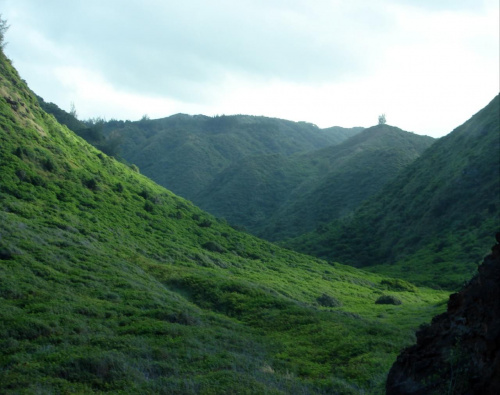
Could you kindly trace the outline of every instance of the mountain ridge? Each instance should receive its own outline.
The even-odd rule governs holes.
[[[289,202],[281,207],[276,216],[282,227],[287,227],[287,232],[278,237],[273,236],[278,232],[268,226],[265,232],[257,234],[273,240],[277,240],[298,235],[325,225],[335,219],[347,216],[352,212],[365,200],[379,191],[384,185],[395,177],[403,168],[411,163],[434,142],[434,138],[417,135],[389,125],[379,125],[367,129],[337,145],[321,149],[315,152],[303,155],[306,160],[321,162],[315,179],[305,178],[296,191],[291,191]]]
[[[245,226],[252,233],[270,240],[277,240],[308,231],[339,217],[347,215],[365,199],[379,189],[432,143],[435,139],[420,136],[386,125],[369,128],[338,144],[305,153],[288,156],[255,156],[229,166],[215,178],[211,185],[201,191],[194,200],[204,209],[226,219],[231,223]]]
[[[452,132],[435,143],[376,195],[363,204],[351,217],[330,224],[321,235],[317,232],[285,243],[290,247],[330,259],[336,259],[358,266],[370,267],[374,270],[434,286],[457,287],[472,274],[488,246],[488,235],[495,233],[495,223],[500,222],[500,179],[499,98],[497,95],[489,104]],[[432,272],[433,281],[424,280]],[[364,249],[357,248],[363,241]]]
[[[121,144],[124,158],[129,162],[137,164],[142,172],[197,204],[202,208],[258,236],[274,241],[296,236],[323,226],[333,220],[350,214],[359,204],[378,190],[434,141],[431,137],[418,135],[387,125],[379,125],[368,129],[335,127],[320,129],[312,124],[263,117],[243,115],[209,117],[202,115],[189,115],[181,113],[155,120],[144,118],[138,122],[120,121],[99,122],[92,127],[100,128],[97,132],[84,130],[80,134],[97,147],[109,153],[118,150]],[[66,120],[70,114],[58,118]],[[57,117],[61,111],[52,111]]]

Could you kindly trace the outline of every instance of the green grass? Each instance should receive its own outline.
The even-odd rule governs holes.
[[[98,151],[43,112],[8,60],[0,56],[0,392],[5,394],[32,393],[131,393],[200,394],[382,393],[385,377],[399,350],[413,342],[415,329],[443,310],[447,293],[428,289],[299,254],[239,232],[149,180],[137,172]],[[384,293],[400,298],[402,305],[379,305],[374,302]],[[323,307],[317,300],[325,293],[341,303],[341,307]]]

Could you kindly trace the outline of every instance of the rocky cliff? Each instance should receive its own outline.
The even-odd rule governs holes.
[[[417,344],[408,348],[401,353],[389,373],[386,385],[387,395],[460,394],[500,394],[500,233],[496,233],[497,244],[493,246],[491,254],[486,257],[478,269],[478,273],[461,291],[450,296],[447,312],[435,317],[430,325],[421,329],[417,334]]]

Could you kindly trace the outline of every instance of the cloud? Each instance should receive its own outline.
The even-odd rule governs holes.
[[[263,1],[213,1],[208,8],[205,1],[165,2],[150,0],[128,1],[125,8],[122,1],[73,0],[72,2],[51,0],[52,8],[43,3],[33,1],[21,11],[27,16],[21,22],[23,29],[36,30],[45,34],[47,40],[56,42],[61,46],[68,63],[79,62],[82,57],[89,66],[102,70],[112,82],[154,93],[163,93],[168,89],[180,90],[178,85],[187,81],[203,82],[223,79],[228,72],[267,79],[280,79],[292,81],[320,82],[324,79],[339,80],[345,73],[352,73],[363,67],[363,59],[373,45],[363,38],[375,35],[364,35],[374,25],[380,28],[380,19],[371,9],[346,9],[335,2],[320,1],[313,7],[303,1],[291,2],[292,7],[285,7],[283,2]],[[362,55],[355,47],[368,44]],[[374,16],[376,23],[366,23]]]
[[[176,112],[213,114],[246,113],[309,121],[325,127],[337,124],[345,126],[374,124],[379,113],[386,112],[390,123],[422,133],[446,133],[484,105],[498,92],[498,0],[472,1],[435,1],[386,0],[381,2],[325,0],[310,1],[302,0],[186,0],[181,2],[153,0],[46,0],[0,0],[1,9],[11,26],[7,39],[10,43],[6,51],[32,88],[44,98],[66,108],[73,101],[82,117],[104,116],[111,118],[137,119],[146,112],[152,117],[163,117]],[[441,117],[433,114],[439,108]]]

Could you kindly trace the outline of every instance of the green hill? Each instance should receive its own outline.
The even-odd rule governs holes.
[[[359,267],[408,279],[418,283],[455,289],[475,272],[475,267],[489,250],[490,238],[497,231],[500,220],[500,155],[499,96],[462,125],[435,143],[378,194],[369,200],[350,217],[337,221],[318,231],[284,243],[289,247],[325,258],[337,260]]]
[[[416,287],[408,283],[295,253],[237,231],[86,143],[40,108],[35,97],[0,50],[0,392],[6,394],[31,393],[112,393],[218,394],[229,393],[264,394],[315,393],[381,393],[387,373],[400,349],[414,342],[414,329],[444,308],[445,292]]]
[[[263,225],[263,230],[257,234],[267,239],[276,240],[299,235],[322,227],[333,220],[347,216],[365,200],[376,193],[405,167],[412,162],[427,148],[434,142],[434,138],[413,134],[385,124],[369,128],[340,144],[303,155],[298,161],[313,164],[315,172],[305,177],[294,189],[290,190],[286,200],[276,212]]]
[[[429,137],[416,135],[387,125],[380,125],[363,131],[339,144],[305,153],[287,156],[275,154],[249,157],[230,165],[193,199],[202,208],[235,224],[242,225],[252,233],[270,240],[277,240],[293,236],[297,236],[350,213],[364,200],[375,193],[405,166],[410,163],[435,140]]]
[[[195,197],[203,191],[221,171],[233,163],[250,156],[273,154],[289,155],[323,147],[340,142],[363,129],[361,128],[344,129],[338,128],[320,129],[313,124],[302,122],[294,122],[272,118],[242,115],[209,117],[201,115],[193,115],[178,114],[166,118],[154,120],[145,119],[135,122],[111,121],[104,124],[104,134],[119,137],[121,154],[128,162],[136,164],[144,174],[179,195],[196,202]]]

